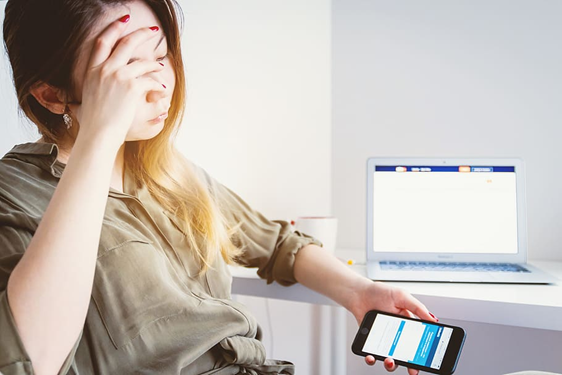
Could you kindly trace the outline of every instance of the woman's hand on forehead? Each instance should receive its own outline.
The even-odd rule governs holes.
[[[77,118],[80,124],[80,133],[88,133],[90,137],[96,137],[101,133],[105,134],[103,138],[107,138],[107,133],[121,145],[134,120],[141,99],[151,91],[161,92],[167,88],[155,79],[159,75],[149,74],[159,72],[164,68],[162,63],[152,60],[137,60],[129,63],[138,47],[150,40],[156,40],[157,36],[162,34],[158,26],[142,27],[123,36],[128,23],[133,15],[124,15],[107,26],[94,41],[91,54],[85,70],[82,88],[82,100],[80,105],[68,105]]]

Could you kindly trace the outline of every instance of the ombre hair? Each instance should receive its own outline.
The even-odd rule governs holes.
[[[125,162],[137,183],[146,185],[151,194],[163,207],[177,218],[188,245],[195,253],[201,264],[201,272],[205,272],[215,261],[219,253],[227,263],[234,263],[241,251],[232,240],[240,225],[229,225],[209,191],[174,146],[174,140],[183,117],[186,94],[184,68],[181,53],[180,30],[183,20],[180,6],[176,0],[141,0],[149,6],[160,21],[167,40],[170,62],[173,66],[176,82],[169,111],[163,130],[153,139],[125,143]],[[45,141],[60,145],[67,135],[62,115],[53,113],[44,107],[31,95],[30,89],[41,81],[69,93],[75,92],[72,76],[82,45],[97,22],[108,8],[129,3],[135,0],[9,0],[6,5],[3,29],[5,46],[12,68],[14,84],[21,111],[34,123]]]

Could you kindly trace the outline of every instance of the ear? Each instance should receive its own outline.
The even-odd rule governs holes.
[[[64,114],[65,110],[66,104],[64,100],[64,94],[62,90],[51,86],[43,82],[39,82],[31,87],[30,92],[33,96],[40,104],[51,112],[55,114]]]

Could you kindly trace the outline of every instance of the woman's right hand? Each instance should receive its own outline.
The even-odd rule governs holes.
[[[82,96],[80,104],[68,104],[70,109],[80,125],[79,136],[90,138],[100,136],[106,139],[113,139],[120,146],[125,140],[127,133],[133,122],[137,108],[149,91],[165,91],[163,84],[154,79],[155,75],[149,73],[162,71],[163,65],[159,62],[139,59],[129,63],[137,47],[161,33],[158,27],[145,27],[137,30],[121,38],[129,20],[123,21],[124,17],[122,19],[112,22],[95,40],[82,82]]]

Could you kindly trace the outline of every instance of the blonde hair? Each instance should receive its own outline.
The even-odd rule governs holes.
[[[236,259],[241,253],[241,249],[234,244],[232,239],[240,227],[240,223],[230,226],[210,192],[175,148],[172,141],[178,126],[170,125],[180,123],[171,119],[176,113],[174,99],[167,118],[171,121],[158,136],[150,140],[131,143],[126,146],[126,159],[133,175],[139,184],[145,184],[151,194],[166,210],[174,215],[179,221],[180,229],[186,238],[187,243],[201,263],[201,273],[205,273],[212,265],[220,251],[223,259],[230,264],[236,263]],[[178,98],[183,95],[178,92]]]
[[[239,228],[239,224],[229,224],[208,190],[174,147],[174,139],[183,117],[186,93],[184,68],[181,53],[180,35],[181,9],[176,0],[144,0],[160,20],[167,39],[170,58],[176,77],[176,83],[164,129],[154,139],[126,143],[125,160],[137,183],[145,184],[152,195],[165,209],[177,217],[180,229],[185,236],[188,247],[192,249],[201,263],[201,273],[206,272],[220,254],[227,263],[234,263],[242,251],[233,243],[233,237]],[[108,7],[126,3],[132,0],[82,0],[78,2],[69,2],[65,0],[40,0],[17,2],[12,0],[7,2],[3,27],[5,45],[10,59],[16,91],[21,109],[30,120],[36,124],[40,133],[46,141],[60,144],[66,136],[62,115],[52,113],[37,102],[30,92],[31,87],[38,82],[43,82],[72,93],[73,84],[71,74],[81,46],[95,23]]]

